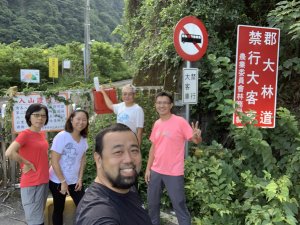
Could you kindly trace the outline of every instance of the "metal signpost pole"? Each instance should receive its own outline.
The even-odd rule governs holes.
[[[189,103],[186,103],[185,106],[185,114],[186,114],[185,116],[187,121],[189,122],[190,115],[189,114],[190,109],[189,108]],[[185,159],[188,155],[189,143],[188,140],[185,144]],[[186,67],[187,69],[191,68],[191,63],[190,61],[186,61]],[[182,88],[184,88],[183,86]]]
[[[176,26],[174,30],[173,38],[174,44],[175,49],[180,56],[187,62],[186,66],[183,70],[182,83],[182,100],[185,105],[185,116],[188,123],[190,118],[189,111],[189,104],[197,104],[198,96],[198,68],[191,68],[191,62],[197,61],[202,58],[206,51],[208,44],[208,35],[205,27],[201,20],[196,17],[192,16],[186,16],[179,21]],[[188,143],[186,143],[185,150],[185,156],[189,155],[188,154]]]
[[[87,76],[86,72],[87,74],[86,65],[86,53],[85,48],[81,49],[83,50],[83,59],[84,63],[83,61],[84,65],[84,80],[86,81],[87,80]]]
[[[189,116],[190,118],[189,113],[189,103],[186,103],[186,108],[185,106],[186,110],[186,120],[189,121]],[[189,61],[185,61],[187,62],[186,67],[187,69],[191,68],[191,62]]]

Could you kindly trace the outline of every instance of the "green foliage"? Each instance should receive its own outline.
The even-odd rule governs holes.
[[[213,140],[217,140],[222,142],[226,142],[228,138],[227,134],[228,132],[228,126],[231,122],[232,115],[233,111],[233,100],[232,102],[233,95],[234,73],[234,65],[228,57],[218,57],[213,54],[209,54],[206,63],[210,71],[208,76],[201,74],[201,86],[199,90],[199,103],[197,106],[202,115],[202,118],[207,118],[208,124],[202,123],[206,128],[204,135],[204,139],[208,142]],[[215,117],[219,117],[216,122]],[[219,135],[223,133],[225,135]]]
[[[271,130],[266,130],[264,136],[266,136],[269,140],[271,144],[273,151],[277,156],[278,159],[281,159],[286,156],[295,153],[296,150],[300,143],[299,142],[299,126],[295,116],[290,113],[290,111],[284,108],[280,108],[278,109],[277,110],[277,129]],[[281,164],[283,167],[286,162],[285,162]]]
[[[291,40],[298,40],[298,45],[299,47],[300,31],[300,2],[295,0],[291,0],[293,1],[281,1],[277,3],[277,7],[268,14],[268,22],[269,22],[271,26],[275,26],[281,29],[290,39]]]
[[[201,91],[206,93],[206,98],[204,99],[208,102],[203,102],[203,104],[208,105],[208,110],[215,109],[220,105],[218,104],[224,104],[224,100],[232,97],[233,93],[232,89],[233,89],[234,74],[233,65],[230,61],[230,59],[226,57],[217,57],[211,53],[208,57],[212,73],[211,79],[202,82],[202,89]]]
[[[47,43],[50,47],[59,44],[65,44],[74,41],[83,42],[84,38],[84,23],[85,1],[79,0],[49,1],[35,0],[37,1],[28,1],[0,0],[0,30],[1,32],[0,43],[4,43],[9,44],[18,40],[24,46],[31,47],[37,43],[42,44]],[[90,9],[91,38],[99,41],[120,42],[120,37],[112,35],[113,29],[120,23],[123,11],[124,3],[122,0],[100,1],[90,0]]]
[[[287,59],[279,69],[282,70],[282,74],[285,78],[290,77],[294,74],[299,74],[300,72],[300,58],[296,57],[288,59]]]
[[[145,116],[144,128],[144,132],[143,134],[147,139],[151,136],[150,135],[154,122],[158,119],[158,115],[156,111],[154,103],[155,101],[155,94],[157,93],[152,90],[152,91],[145,90],[142,90],[138,91],[135,97],[136,98],[136,102],[143,108]],[[147,152],[149,150],[148,148]]]
[[[262,168],[269,171],[276,170],[275,162],[276,161],[272,154],[272,150],[270,146],[263,138],[261,131],[257,128],[251,125],[247,125],[246,127],[239,129],[234,128],[233,133],[233,137],[235,141],[235,147],[239,155],[242,164],[240,168],[248,169],[250,168],[256,172],[254,173],[260,174]],[[260,159],[254,161],[253,158]]]
[[[233,95],[234,71],[234,65],[230,61],[229,57],[217,57],[213,54],[208,54],[208,61],[210,68],[211,73],[210,79],[203,78],[201,89],[201,93],[204,93],[206,97],[202,99],[201,104],[207,105],[207,111],[222,109],[220,111],[224,111],[225,102],[227,99],[231,99]]]
[[[249,124],[243,128],[231,128],[230,135],[232,135],[234,142],[233,148],[227,149],[214,141],[211,146],[200,146],[194,150],[194,156],[186,160],[186,171],[185,175],[186,183],[186,191],[188,206],[194,218],[194,224],[204,225],[211,224],[243,224],[248,225],[261,224],[272,224],[276,225],[291,224],[298,224],[297,220],[299,207],[298,200],[300,195],[299,182],[300,157],[299,150],[299,128],[294,116],[286,109],[280,108],[277,114],[277,125],[276,129],[260,129]]]
[[[188,207],[194,216],[196,221],[201,219],[204,224],[233,224],[238,221],[237,215],[239,207],[239,203],[232,198],[236,189],[236,182],[233,180],[236,175],[231,165],[227,164],[224,160],[219,159],[214,154],[218,155],[216,147],[212,147],[209,149],[205,149],[204,154],[200,159],[190,158],[186,161],[186,169],[185,173],[186,181],[185,189],[186,189]],[[219,153],[227,151],[223,149],[218,149]]]
[[[202,20],[206,27],[209,34],[209,42],[207,55],[211,53],[225,57],[232,57],[235,48],[236,30],[238,24],[266,25],[266,17],[269,10],[275,7],[276,0],[268,1],[256,0],[255,2],[239,1],[230,0],[225,2],[220,0],[214,1],[201,1],[183,0],[165,1],[147,0],[139,1],[125,0],[124,23],[118,27],[118,31],[122,36],[126,52],[129,59],[136,67],[136,71],[145,71],[145,73],[139,73],[141,77],[150,74],[152,67],[160,68],[159,66],[166,64],[166,70],[181,68],[183,62],[175,51],[173,44],[173,30],[179,20],[185,16],[191,15],[197,17]],[[207,76],[207,68],[205,63],[201,63],[201,70],[204,77]],[[163,72],[156,75],[163,76]]]
[[[281,1],[277,3],[276,8],[270,11],[268,15],[268,21],[270,25],[275,27],[280,28],[280,36],[281,34],[280,43],[281,46],[280,51],[280,60],[278,82],[278,91],[279,95],[278,99],[279,105],[287,108],[294,112],[299,118],[300,114],[299,107],[298,107],[300,100],[300,91],[298,87],[299,82],[300,66],[300,60],[299,56],[300,52],[300,7],[300,2],[293,0],[291,1]]]
[[[0,89],[5,89],[10,86],[18,86],[19,90],[20,91],[27,87],[36,88],[39,90],[45,90],[51,88],[48,86],[53,86],[53,79],[48,77],[49,63],[49,57],[57,57],[59,62],[59,78],[54,81],[60,83],[56,86],[71,88],[79,88],[84,86],[83,65],[82,44],[77,42],[69,43],[65,45],[55,45],[54,47],[48,48],[44,45],[35,45],[34,47],[26,48],[21,46],[20,42],[16,42],[8,45],[4,44],[0,44],[0,72],[2,75],[0,78]],[[101,83],[105,83],[122,79],[127,79],[131,77],[131,73],[128,65],[125,60],[124,62],[123,53],[120,45],[112,45],[108,43],[103,43],[94,41],[91,50],[91,59],[92,67],[90,73],[90,79],[98,75]],[[41,84],[26,84],[20,82],[20,69],[40,69]],[[71,60],[71,70],[65,69],[62,72],[62,62],[66,59]],[[90,82],[88,86],[92,86],[92,82]]]
[[[246,171],[240,175],[245,183],[247,190],[243,197],[245,198],[243,208],[247,213],[245,220],[246,224],[293,224],[293,225],[297,224],[296,216],[297,210],[298,205],[296,199],[290,197],[289,189],[291,188],[292,184],[288,176],[284,176],[280,177],[276,180],[272,178],[270,173],[264,171],[265,175],[260,178],[254,175],[249,171]]]
[[[124,59],[122,50],[120,45],[116,45],[112,46],[111,44],[107,43],[94,42],[92,46],[91,56],[92,66],[92,76],[100,76],[101,84],[102,83],[108,83],[108,81],[115,81],[127,79],[133,76],[132,75],[127,63]],[[105,78],[101,80],[101,77]]]

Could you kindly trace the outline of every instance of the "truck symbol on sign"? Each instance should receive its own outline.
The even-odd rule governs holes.
[[[186,43],[184,42],[195,43],[200,43],[201,45],[202,40],[201,35],[189,34],[182,34],[181,37],[181,42]]]

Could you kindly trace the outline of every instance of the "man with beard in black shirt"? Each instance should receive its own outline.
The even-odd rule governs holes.
[[[76,225],[148,225],[152,225],[151,221],[147,213],[143,207],[137,192],[129,190],[133,186],[141,169],[141,154],[137,137],[126,125],[117,123],[101,131],[96,137],[96,145],[94,154],[94,158],[97,168],[97,176],[94,181],[88,189],[77,208],[76,215]]]

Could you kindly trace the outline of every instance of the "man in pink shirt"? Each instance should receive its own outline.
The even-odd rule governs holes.
[[[149,152],[149,156],[147,166],[145,173],[145,180],[148,185],[148,190],[147,194],[149,215],[152,221],[153,225],[160,225],[160,199],[163,186],[165,186],[172,203],[179,225],[191,225],[191,218],[185,202],[184,183],[184,149],[186,141],[192,141],[197,144],[202,141],[200,128],[198,130],[198,122],[195,124],[192,123],[192,128],[184,118],[175,115],[170,112],[173,106],[173,99],[172,95],[166,92],[161,92],[156,95],[155,102],[156,109],[160,117],[154,124],[150,137],[152,144]]]

